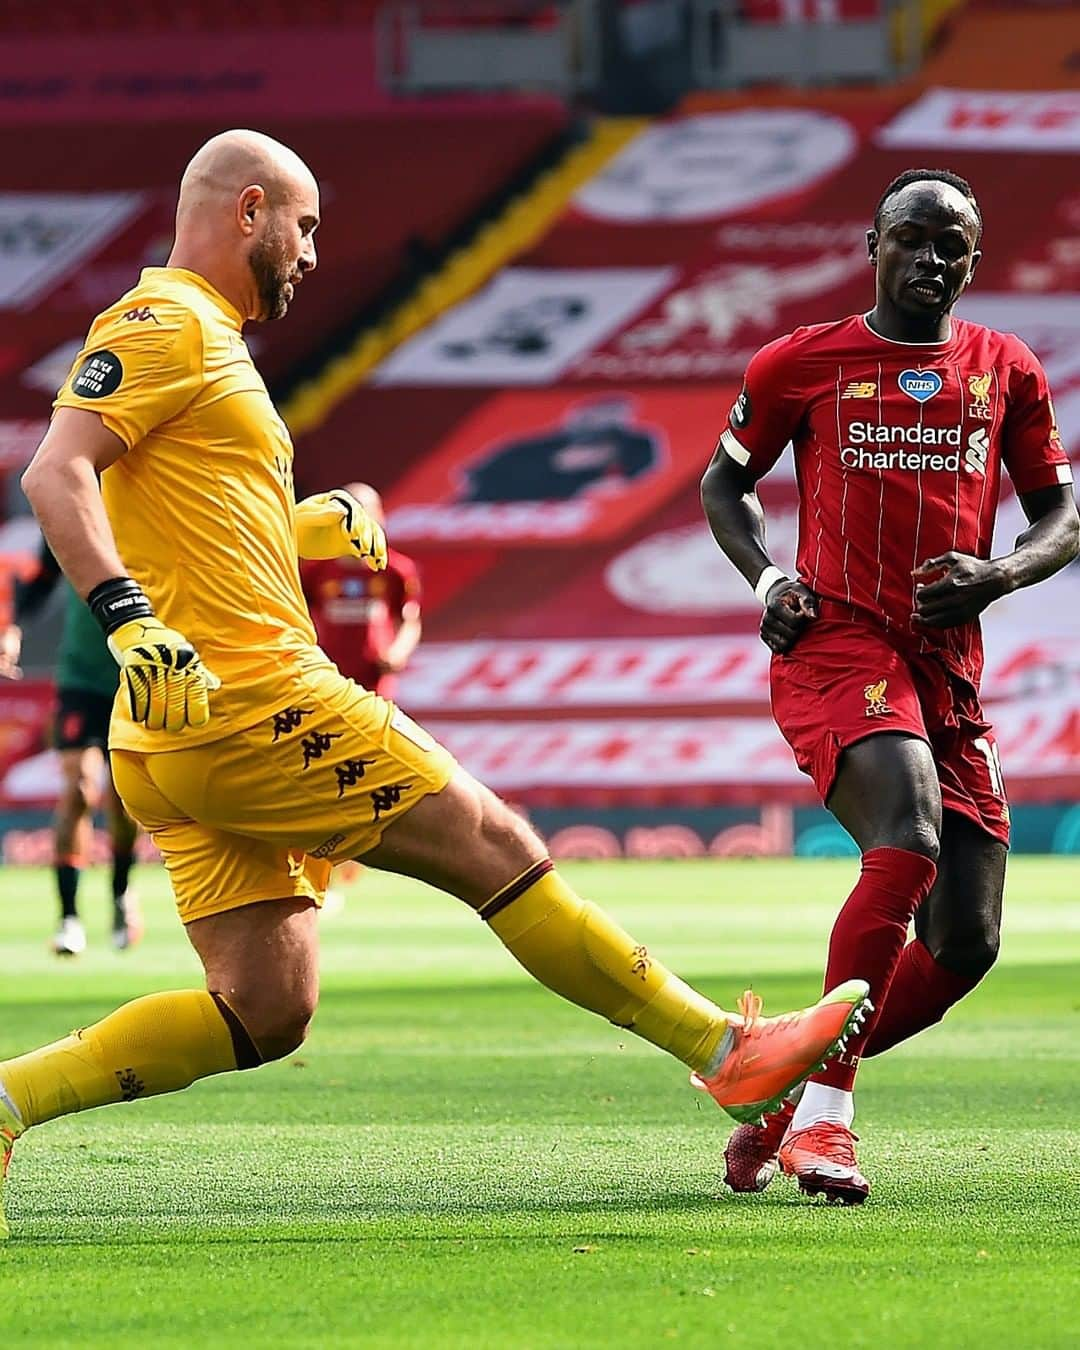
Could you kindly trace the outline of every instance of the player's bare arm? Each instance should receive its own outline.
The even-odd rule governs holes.
[[[422,636],[422,624],[419,605],[414,599],[405,603],[402,610],[401,619],[391,643],[384,655],[381,663],[386,673],[398,673],[406,667]]]
[[[94,411],[61,407],[55,414],[44,437],[20,481],[53,554],[79,594],[85,598],[102,581],[125,574],[104,506],[99,485],[99,474],[123,455],[127,448]]]
[[[1020,501],[1031,526],[1016,539],[1014,550],[1001,558],[986,560],[952,551],[924,561],[913,573],[916,582],[914,623],[942,629],[971,621],[1003,595],[1046,579],[1072,562],[1080,550],[1080,520],[1071,486],[1051,486],[1021,496]]]
[[[719,444],[702,479],[701,498],[706,517],[717,544],[757,593],[764,607],[760,632],[763,641],[774,652],[781,653],[790,649],[805,628],[818,614],[817,596],[799,581],[789,578],[774,564],[767,551],[765,515],[752,478]]]
[[[94,411],[62,407],[56,410],[50,428],[20,481],[51,551],[79,595],[86,599],[107,636],[130,698],[133,716],[153,730],[177,731],[186,725],[204,725],[209,717],[208,692],[219,684],[184,637],[161,624],[138,584],[129,578],[117,548],[101,494],[98,476],[127,451],[123,442]]]

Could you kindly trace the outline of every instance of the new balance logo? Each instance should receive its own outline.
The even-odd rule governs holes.
[[[160,322],[149,306],[145,306],[132,309],[124,313],[123,318],[128,321],[135,321],[142,322],[150,320],[160,325]]]
[[[842,399],[869,399],[877,396],[877,382],[849,382],[841,395]]]
[[[316,731],[305,737],[300,743],[304,756],[303,770],[307,770],[313,760],[318,760],[330,749],[332,741],[341,737],[344,733],[326,733]]]

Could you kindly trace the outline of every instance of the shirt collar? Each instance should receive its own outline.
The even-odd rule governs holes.
[[[144,282],[157,278],[177,280],[194,286],[199,290],[221,310],[225,318],[240,331],[244,322],[243,316],[229,301],[216,290],[208,280],[199,274],[188,269],[176,267],[150,267],[142,269],[140,281]]]

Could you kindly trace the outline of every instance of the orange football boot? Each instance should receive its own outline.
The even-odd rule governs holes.
[[[846,1037],[859,1030],[870,1007],[867,982],[851,979],[832,990],[811,1007],[772,1018],[761,1018],[762,999],[748,990],[738,1001],[739,1016],[730,1018],[731,1041],[720,1067],[708,1077],[692,1073],[692,1085],[709,1093],[726,1112],[739,1122],[761,1124],[763,1115],[779,1108],[782,1099],[837,1051],[846,1048]]]
[[[830,1203],[850,1206],[863,1203],[869,1194],[870,1184],[858,1169],[854,1149],[857,1138],[850,1129],[840,1123],[820,1121],[796,1131],[789,1131],[779,1148],[779,1161],[784,1174],[797,1177],[801,1191],[812,1196],[823,1194]]]

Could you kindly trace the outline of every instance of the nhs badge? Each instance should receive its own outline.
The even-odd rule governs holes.
[[[908,369],[899,374],[898,383],[902,392],[921,404],[934,397],[943,387],[943,379],[936,371],[917,371]]]

